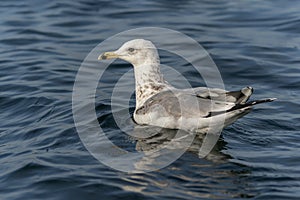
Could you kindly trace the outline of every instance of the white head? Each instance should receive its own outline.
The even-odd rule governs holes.
[[[136,67],[147,64],[159,64],[159,56],[156,48],[152,42],[147,40],[141,39],[134,39],[123,44],[118,50],[111,52],[106,52],[102,54],[97,58],[100,60],[118,58],[122,59],[130,63],[135,67]]]

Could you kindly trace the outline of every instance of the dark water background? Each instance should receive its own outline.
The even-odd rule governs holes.
[[[33,0],[24,1],[10,0],[2,0],[0,6],[0,164],[0,200],[25,199],[195,199],[300,199],[300,137],[299,133],[300,121],[299,109],[300,85],[300,1],[229,1],[198,1],[194,0],[180,1],[153,0],[145,1],[94,1],[90,0],[72,1],[63,0],[59,1]],[[217,163],[207,159],[198,159],[194,153],[186,153],[176,162],[161,170],[145,174],[129,174],[118,172],[103,165],[91,156],[80,141],[73,122],[71,106],[73,85],[78,68],[85,57],[96,45],[110,36],[124,30],[146,26],[154,26],[168,28],[183,32],[196,40],[206,48],[218,66],[227,90],[236,90],[248,85],[255,87],[254,98],[273,97],[279,98],[276,102],[258,106],[254,111],[223,131],[223,135],[215,151],[227,159]],[[171,66],[176,64],[176,56],[165,63]],[[198,80],[191,72],[188,77],[192,80]],[[131,65],[122,66],[129,69]]]

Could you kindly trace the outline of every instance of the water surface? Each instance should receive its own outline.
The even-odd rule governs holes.
[[[300,81],[299,77],[300,53],[300,3],[283,1],[262,1],[254,0],[245,2],[229,1],[167,1],[163,0],[135,1],[56,1],[34,0],[24,1],[1,1],[0,12],[0,67],[0,123],[0,196],[2,200],[21,199],[222,199],[296,199],[300,198],[299,113]],[[81,142],[74,126],[71,107],[73,85],[77,71],[86,55],[98,44],[110,36],[125,30],[147,26],[165,27],[185,33],[196,40],[205,47],[217,64],[224,80],[226,89],[233,90],[249,85],[255,88],[254,98],[275,97],[279,99],[275,102],[258,106],[251,113],[224,130],[221,138],[209,159],[199,159],[195,153],[188,152],[171,165],[161,170],[145,174],[128,174],[116,171],[103,165],[90,155]],[[175,57],[163,57],[162,62],[170,66],[182,67],[182,71],[194,87],[202,83],[198,76]],[[96,107],[99,119],[113,130],[114,124],[111,120],[109,106],[99,102]],[[131,69],[130,65],[123,63],[117,67],[113,65],[110,72],[119,76]],[[129,146],[133,143],[129,138],[121,137],[116,143],[122,146]],[[116,80],[112,77],[107,83],[106,93],[112,88]]]

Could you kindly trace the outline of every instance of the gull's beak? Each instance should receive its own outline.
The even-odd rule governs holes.
[[[118,58],[119,56],[117,53],[113,52],[105,52],[101,54],[100,54],[98,58],[98,60],[105,60],[109,59]]]

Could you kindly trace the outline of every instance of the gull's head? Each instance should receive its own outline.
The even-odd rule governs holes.
[[[158,64],[159,62],[159,58],[157,50],[153,43],[150,41],[142,39],[134,39],[123,44],[118,50],[110,52],[106,52],[99,55],[98,60],[102,60],[118,58],[126,61],[130,63],[136,67],[141,65],[148,64]]]

